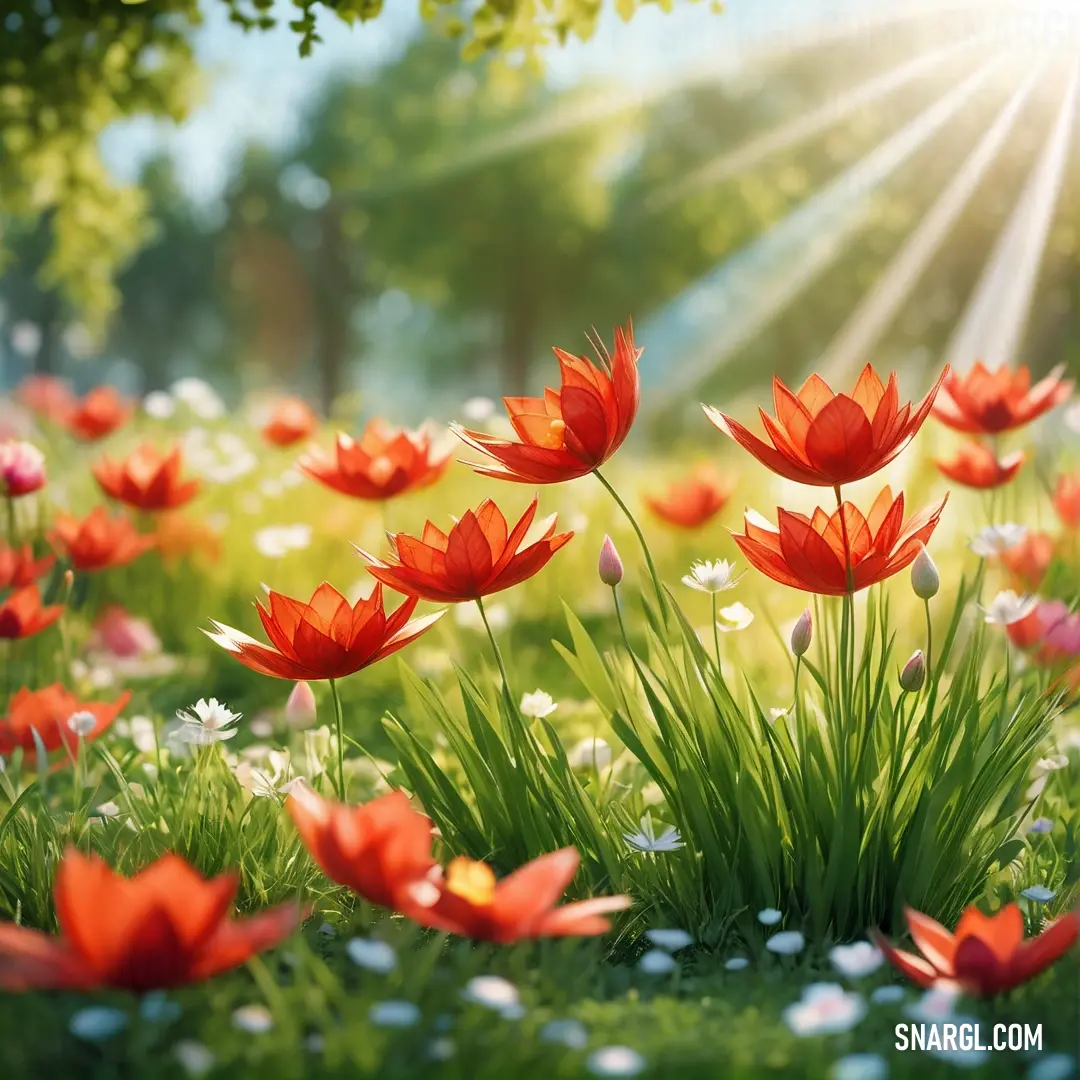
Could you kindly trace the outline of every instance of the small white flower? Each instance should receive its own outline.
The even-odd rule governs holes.
[[[174,1045],[173,1054],[188,1076],[197,1078],[210,1071],[216,1063],[217,1059],[213,1052],[205,1045],[193,1040],[181,1040]]]
[[[903,1001],[906,995],[905,991],[902,987],[895,985],[886,985],[877,988],[870,993],[870,1000],[875,1004],[894,1004]]]
[[[594,1051],[585,1061],[586,1068],[597,1077],[630,1077],[639,1075],[646,1068],[646,1060],[636,1051],[626,1046],[607,1046]]]
[[[496,403],[488,397],[476,396],[465,401],[462,407],[462,414],[465,419],[475,423],[480,423],[489,419],[493,416],[496,410]]]
[[[93,713],[85,710],[76,712],[68,718],[67,723],[68,728],[79,738],[84,738],[92,733],[97,723],[97,719]]]
[[[667,974],[674,970],[677,965],[673,957],[661,949],[650,949],[639,959],[638,966],[641,971],[650,975],[660,975]]]
[[[69,1030],[72,1035],[84,1041],[99,1041],[117,1034],[128,1025],[128,1015],[119,1009],[103,1006],[95,1006],[81,1009],[72,1016],[69,1025]]]
[[[867,1010],[866,1003],[860,994],[846,991],[836,984],[815,984],[804,991],[802,999],[784,1010],[783,1017],[789,1028],[798,1036],[842,1033],[850,1030],[863,1019]]]
[[[748,958],[740,956],[736,956],[728,959],[724,965],[725,969],[729,971],[739,971],[744,970],[749,966],[749,962]]]
[[[985,528],[970,540],[969,548],[977,555],[983,558],[997,557],[1020,544],[1026,535],[1028,530],[1024,524],[1006,523],[1001,525],[992,525]]]
[[[96,807],[96,813],[104,818],[110,818],[117,817],[120,813],[120,807],[116,802],[110,800],[101,804]]]
[[[1047,903],[1056,896],[1056,892],[1040,885],[1036,885],[1023,890],[1020,895],[1025,898],[1035,903],[1042,904]]]
[[[889,1073],[888,1063],[881,1055],[874,1053],[857,1053],[848,1055],[835,1061],[829,1073],[829,1080],[887,1080]]]
[[[1068,767],[1069,763],[1068,755],[1060,754],[1049,756],[1045,758],[1039,759],[1033,767],[1031,774],[1033,778],[1051,773]]]
[[[695,590],[713,594],[728,590],[734,587],[742,575],[734,573],[736,564],[723,560],[701,561],[693,563],[689,574],[682,578],[683,584]]]
[[[884,957],[880,950],[868,941],[861,941],[846,945],[839,945],[830,950],[828,956],[834,967],[843,975],[849,978],[857,978],[870,974],[878,969],[884,961]]]
[[[757,912],[757,920],[764,926],[772,926],[776,925],[781,921],[783,916],[780,910],[773,908],[767,908]]]
[[[143,401],[143,409],[152,419],[163,420],[171,418],[176,412],[176,401],[170,394],[164,391],[153,391],[146,396]]]
[[[259,530],[254,534],[253,541],[256,550],[266,558],[281,558],[293,551],[303,550],[310,546],[312,535],[312,526],[302,524],[283,526],[269,526]]]
[[[608,767],[611,763],[613,757],[611,747],[604,739],[597,737],[587,737],[575,744],[567,753],[569,763],[573,769],[595,769],[599,771]]]
[[[745,630],[754,620],[754,613],[740,602],[720,609],[718,613],[717,627],[720,631],[725,633]]]
[[[274,1029],[274,1020],[272,1014],[265,1006],[257,1004],[251,1004],[237,1008],[232,1015],[233,1026],[242,1031],[252,1034],[262,1034]]]
[[[678,832],[674,826],[666,826],[661,833],[657,834],[650,814],[646,813],[641,819],[639,833],[624,833],[624,839],[631,848],[643,852],[668,852],[684,847]]]
[[[224,414],[225,406],[211,385],[202,379],[190,377],[177,380],[170,388],[173,397],[182,402],[199,418],[205,420],[213,420]]]
[[[520,703],[520,710],[523,716],[534,719],[544,718],[555,712],[558,706],[551,696],[545,691],[538,689],[533,692],[524,694]]]
[[[388,1000],[374,1003],[370,1008],[368,1014],[369,1021],[377,1027],[400,1028],[407,1028],[415,1026],[421,1018],[421,1011],[414,1003],[402,1000]]]
[[[396,954],[391,946],[380,940],[373,938],[354,938],[347,943],[346,951],[350,959],[360,967],[379,974],[387,974],[397,966]]]
[[[303,776],[290,776],[290,757],[287,751],[268,750],[265,756],[265,767],[259,767],[252,762],[250,751],[255,748],[248,748],[248,760],[240,761],[233,770],[238,783],[253,796],[263,798],[289,794],[293,788],[304,781]]]
[[[230,726],[243,714],[231,712],[224,703],[220,703],[215,697],[208,700],[202,698],[192,707],[192,711],[178,711],[176,715],[181,724],[175,735],[181,742],[204,746],[232,738],[238,731]]]
[[[1038,602],[1036,597],[1027,595],[1018,595],[1012,590],[1005,590],[997,594],[987,607],[981,608],[987,624],[1003,626],[1008,626],[1020,621],[1028,616],[1035,608]]]
[[[646,931],[645,936],[651,944],[660,949],[672,953],[688,947],[693,944],[693,938],[688,932],[679,928],[654,928]]]
[[[586,1048],[588,1041],[588,1033],[585,1027],[581,1022],[571,1019],[561,1019],[547,1022],[540,1030],[539,1035],[541,1041],[564,1046],[570,1049],[580,1050]]]
[[[154,722],[148,717],[141,715],[130,718],[129,731],[133,745],[142,753],[153,753],[156,748],[156,732]]]
[[[921,1022],[931,1022],[950,1019],[955,1016],[955,1005],[960,993],[958,987],[940,982],[926,990],[915,1003],[906,1007],[904,1011],[911,1018]]]
[[[795,955],[803,951],[805,947],[805,940],[803,934],[797,931],[782,931],[770,937],[766,943],[766,948],[773,953],[780,955]]]
[[[462,999],[469,1003],[479,1005],[504,1015],[510,1013],[509,1019],[519,1015],[521,1009],[519,995],[516,986],[502,977],[490,975],[472,977],[461,992]]]

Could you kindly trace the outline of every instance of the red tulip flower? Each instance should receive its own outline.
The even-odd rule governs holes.
[[[881,491],[867,516],[849,501],[831,514],[817,508],[812,518],[780,508],[778,529],[747,513],[744,533],[732,537],[752,565],[773,580],[800,590],[825,595],[838,595],[858,591],[893,576],[912,562],[935,529],[948,496],[904,522],[904,493],[894,498],[888,486]]]
[[[333,461],[321,451],[314,451],[301,459],[300,469],[327,487],[356,498],[376,501],[427,488],[443,475],[450,463],[450,451],[440,452],[435,449],[427,432],[392,428],[380,419],[372,419],[358,441],[342,433],[338,433]]]
[[[312,435],[318,425],[318,417],[306,402],[296,397],[285,397],[278,402],[262,430],[263,437],[272,445],[284,448],[292,445]]]
[[[1067,528],[1074,529],[1080,527],[1080,472],[1071,475],[1059,477],[1054,494],[1054,505],[1060,519]]]
[[[18,550],[0,544],[0,589],[21,588],[31,584],[42,577],[50,571],[55,562],[55,556],[51,554],[35,560],[31,546],[27,543]]]
[[[52,540],[65,550],[75,570],[82,571],[98,571],[129,563],[154,547],[154,537],[140,535],[128,518],[121,516],[111,517],[103,507],[97,507],[82,521],[70,515],[57,515]]]
[[[951,371],[934,405],[934,416],[949,427],[961,432],[972,434],[996,434],[1023,426],[1067,400],[1073,387],[1072,381],[1060,378],[1065,365],[1054,369],[1048,376],[1033,386],[1027,366],[1013,370],[1003,365],[992,373],[979,361],[965,376]]]
[[[150,444],[142,444],[124,461],[118,463],[104,457],[93,467],[93,474],[106,495],[135,509],[150,512],[174,509],[190,501],[201,488],[198,480],[181,480],[182,456],[179,446],[164,456]]]
[[[1028,532],[1017,545],[1003,552],[1000,557],[1002,563],[1013,575],[1025,591],[1034,592],[1038,590],[1053,560],[1055,552],[1055,544],[1053,538],[1046,533]]]
[[[487,864],[462,857],[452,860],[443,876],[432,875],[432,882],[439,892],[431,904],[417,903],[404,909],[404,913],[423,925],[480,940],[508,943],[524,939],[560,936],[592,936],[608,932],[611,923],[602,916],[631,906],[630,898],[622,895],[602,897],[556,906],[577,870],[581,858],[574,848],[565,848],[535,859],[501,881],[497,881],[493,872]],[[415,895],[422,900],[428,898],[418,889]]]
[[[321,584],[307,603],[270,591],[268,608],[257,602],[258,614],[271,644],[264,644],[231,627],[212,621],[215,631],[205,633],[250,669],[269,676],[297,681],[344,678],[398,651],[428,629],[442,615],[442,611],[408,622],[418,602],[414,596],[406,599],[389,617],[384,611],[382,587],[378,584],[369,598],[359,600],[354,606],[328,583]]]
[[[360,550],[369,565],[369,572],[381,582],[407,595],[439,602],[461,602],[473,600],[510,588],[538,573],[558,550],[573,537],[572,531],[556,535],[557,517],[553,515],[539,540],[522,547],[536,513],[538,498],[535,498],[511,531],[503,514],[492,500],[487,499],[474,511],[468,510],[446,535],[429,521],[419,539],[405,534],[390,534],[393,550],[385,561]]]
[[[965,486],[977,489],[993,489],[1011,482],[1019,471],[1025,459],[1024,451],[1018,451],[1000,459],[987,447],[980,443],[971,441],[964,443],[952,459],[935,461],[939,471],[947,477]]]
[[[702,471],[686,480],[672,484],[665,494],[657,496],[646,496],[646,502],[650,510],[663,521],[674,526],[686,529],[696,529],[707,523],[727,504],[732,491],[731,487],[723,484],[708,472]]]
[[[974,906],[968,907],[961,917],[954,935],[932,919],[910,908],[904,909],[911,935],[922,957],[896,949],[878,932],[873,933],[874,941],[892,965],[920,986],[929,987],[939,980],[955,981],[968,992],[987,997],[1012,989],[1039,974],[1072,947],[1080,933],[1080,914],[1072,912],[1056,921],[1040,934],[1025,941],[1023,916],[1017,904],[1009,904],[993,916],[985,916]]]
[[[286,807],[305,846],[316,863],[331,880],[348,888],[376,905],[397,910],[400,905],[412,903],[411,890],[426,881],[435,864],[432,854],[432,823],[426,816],[413,809],[405,795],[398,790],[360,806],[351,806],[325,800],[303,784],[293,787],[286,801]]]
[[[115,388],[110,386],[102,386],[93,389],[73,406],[66,418],[65,425],[76,438],[88,442],[97,441],[116,431],[126,422],[133,412],[133,406],[123,398]]]
[[[795,394],[778,378],[773,379],[775,418],[758,409],[769,444],[743,426],[711,406],[703,407],[710,421],[777,475],[808,485],[835,487],[872,475],[895,458],[911,441],[929,414],[937,393],[948,373],[948,367],[921,403],[900,405],[895,372],[885,386],[871,366],[866,365],[850,395],[836,394],[817,374],[811,376]]]
[[[90,740],[97,738],[109,727],[130,701],[131,693],[125,692],[113,702],[82,702],[72,693],[58,683],[36,691],[23,687],[14,694],[9,703],[6,718],[0,720],[0,755],[8,755],[18,746],[28,753],[35,751],[34,730],[38,734],[46,750],[51,752],[64,746],[71,753],[79,738]],[[79,714],[86,722],[85,727],[69,722]]]
[[[56,937],[10,923],[0,924],[0,986],[8,991],[117,989],[141,993],[193,983],[234,968],[286,939],[298,925],[300,913],[294,904],[286,904],[245,919],[233,920],[228,917],[238,884],[232,873],[205,880],[178,855],[168,853],[130,879],[112,871],[105,862],[69,847],[56,872],[54,898],[61,934]]]
[[[62,605],[42,606],[40,593],[36,584],[30,584],[14,592],[0,603],[0,639],[18,639],[33,636],[49,627],[60,618],[64,610]]]
[[[634,346],[632,326],[615,330],[614,356],[600,342],[597,346],[602,366],[555,348],[562,376],[561,390],[546,389],[543,398],[507,397],[504,401],[512,424],[521,441],[513,441],[451,425],[462,441],[497,464],[490,465],[469,464],[480,474],[511,481],[536,484],[558,483],[588,474],[603,465],[623,443],[636,416],[641,396],[637,363],[642,351]]]

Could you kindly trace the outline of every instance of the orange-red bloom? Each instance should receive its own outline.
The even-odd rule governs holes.
[[[1046,533],[1028,532],[1017,545],[1003,552],[1000,557],[1002,563],[1012,573],[1024,590],[1034,592],[1038,590],[1056,553],[1054,539]]]
[[[895,458],[911,441],[929,414],[939,390],[949,371],[948,367],[921,403],[900,406],[896,373],[891,374],[886,387],[871,366],[866,365],[850,395],[837,394],[815,373],[794,394],[778,377],[773,380],[775,418],[758,409],[771,445],[711,406],[703,406],[710,421],[776,474],[807,485],[836,487],[871,475]]]
[[[89,990],[110,987],[139,993],[185,985],[239,966],[252,956],[278,944],[295,930],[301,914],[295,904],[286,904],[245,919],[232,920],[228,917],[238,884],[232,873],[205,880],[178,855],[168,853],[128,880],[101,860],[69,848],[62,858],[55,878],[54,897],[61,934],[55,937],[11,923],[0,924],[0,986],[9,991],[52,989]]]
[[[962,444],[955,456],[948,460],[939,460],[935,462],[940,472],[949,478],[965,486],[978,489],[992,489],[1011,482],[1017,474],[1025,459],[1024,451],[1018,451],[1000,459],[987,447],[978,442],[969,441]]]
[[[992,373],[979,361],[965,376],[951,371],[934,405],[934,417],[955,430],[972,434],[995,434],[1023,426],[1066,400],[1071,392],[1073,384],[1071,380],[1061,380],[1064,365],[1055,369],[1044,379],[1032,387],[1029,369],[1023,365],[1015,371],[1003,365]]]
[[[79,401],[75,403],[65,420],[65,425],[72,434],[83,441],[97,441],[119,429],[129,419],[134,407],[112,386],[101,386],[91,390]]]
[[[0,544],[0,589],[21,588],[29,585],[49,572],[55,562],[55,556],[50,554],[35,560],[30,544],[25,544],[19,550]]]
[[[1080,933],[1080,914],[1072,912],[1057,920],[1039,935],[1025,941],[1023,916],[1017,904],[1009,904],[993,916],[986,916],[973,906],[967,908],[961,917],[954,934],[922,913],[906,907],[905,913],[911,935],[922,956],[895,949],[880,933],[874,932],[875,942],[893,966],[921,986],[928,987],[940,979],[955,982],[969,992],[988,997],[1011,989],[1039,974],[1072,947]]]
[[[582,476],[604,464],[624,442],[638,411],[640,390],[637,363],[642,351],[634,346],[632,325],[615,330],[614,356],[609,354],[602,343],[597,343],[603,366],[598,367],[585,358],[554,349],[561,371],[561,390],[546,388],[544,398],[506,397],[504,401],[512,424],[521,441],[517,442],[451,425],[462,441],[498,463],[493,465],[470,464],[478,473],[503,480],[539,484],[556,483]]]
[[[181,480],[182,456],[179,446],[164,456],[151,444],[142,444],[125,461],[116,462],[104,457],[93,467],[93,474],[106,495],[139,510],[152,512],[176,508],[190,501],[199,491],[200,483],[197,479]]]
[[[431,853],[433,825],[427,817],[413,809],[406,795],[398,790],[356,807],[325,800],[302,783],[293,788],[286,801],[286,806],[305,846],[317,864],[332,881],[345,886],[377,905],[396,910],[412,901],[410,890],[426,880],[435,863]]]
[[[36,374],[26,377],[15,390],[15,398],[19,403],[39,416],[56,424],[63,425],[75,406],[75,397],[66,381],[56,376]]]
[[[49,627],[60,618],[64,610],[62,605],[42,606],[40,593],[36,584],[33,583],[14,592],[0,603],[0,639],[15,639],[31,637]]]
[[[390,616],[385,615],[382,586],[377,585],[368,599],[361,599],[354,606],[328,583],[321,584],[307,604],[270,590],[268,610],[260,601],[256,603],[259,616],[271,644],[264,644],[241,632],[211,620],[215,630],[206,634],[252,670],[274,677],[298,681],[344,678],[394,653],[423,633],[441,616],[440,612],[407,622],[418,602],[415,597],[406,598]]]
[[[204,521],[183,512],[163,512],[155,520],[154,543],[160,557],[168,563],[185,557],[202,555],[214,562],[220,557],[222,544],[219,533]]]
[[[1067,528],[1074,529],[1080,527],[1080,471],[1071,475],[1064,475],[1059,477],[1054,494],[1054,505],[1060,519]]]
[[[285,397],[277,402],[267,422],[262,429],[262,433],[267,442],[279,447],[288,447],[310,436],[318,427],[318,417],[305,401],[296,397]]]
[[[334,461],[321,451],[314,451],[300,460],[300,468],[314,479],[341,493],[365,500],[382,500],[431,486],[442,476],[449,464],[451,452],[435,450],[428,432],[392,428],[379,418],[370,421],[358,441],[343,433],[338,433]]]
[[[935,529],[948,496],[904,522],[904,493],[894,498],[888,486],[878,495],[867,517],[849,501],[831,514],[817,508],[812,518],[779,508],[778,530],[751,512],[745,516],[745,532],[732,537],[752,565],[774,580],[800,590],[827,595],[839,595],[860,590],[891,577],[911,563]]]
[[[405,534],[390,534],[390,540],[394,549],[385,562],[361,550],[360,554],[368,561],[370,573],[381,582],[407,595],[439,602],[460,602],[473,600],[514,586],[538,573],[558,550],[573,537],[572,531],[556,535],[557,517],[553,515],[541,537],[531,545],[522,546],[536,513],[538,500],[536,496],[511,531],[503,514],[491,499],[484,500],[475,511],[468,510],[446,535],[429,521],[419,539]]]
[[[104,507],[97,507],[82,521],[70,515],[58,515],[55,522],[53,541],[65,549],[74,569],[81,571],[97,571],[129,563],[154,546],[154,537],[140,535],[130,520],[122,515],[111,517]]]
[[[94,717],[94,725],[81,736],[86,740],[95,739],[107,729],[126,706],[131,696],[130,692],[125,692],[113,702],[82,702],[61,684],[57,683],[36,691],[24,687],[16,692],[10,700],[6,719],[0,719],[0,755],[9,755],[17,746],[30,753],[35,749],[34,730],[38,734],[46,750],[50,752],[65,746],[69,751],[77,744],[78,734],[68,721],[78,713],[88,713]]]
[[[651,511],[658,517],[669,524],[686,529],[696,529],[709,521],[727,504],[732,492],[732,487],[721,482],[709,471],[701,470],[686,480],[672,484],[664,495],[646,496],[646,502]]]

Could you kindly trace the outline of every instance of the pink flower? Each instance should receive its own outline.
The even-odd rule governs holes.
[[[159,652],[162,645],[148,622],[132,615],[120,606],[113,605],[107,608],[99,618],[94,628],[95,647],[119,659],[133,659]]]
[[[11,440],[0,444],[0,494],[12,497],[26,495],[43,487],[46,481],[45,464],[44,455],[29,443]]]

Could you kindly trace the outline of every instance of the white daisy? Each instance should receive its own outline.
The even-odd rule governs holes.
[[[646,813],[640,820],[640,827],[638,832],[624,834],[624,839],[631,848],[643,852],[668,852],[684,847],[680,835],[674,826],[667,826],[658,836],[650,814]]]
[[[973,552],[983,558],[988,558],[998,556],[1015,547],[1023,540],[1027,533],[1027,526],[1010,522],[1005,524],[988,526],[971,539],[969,546]]]
[[[981,607],[987,624],[1009,626],[1027,617],[1035,608],[1038,602],[1036,597],[1025,594],[1019,596],[1014,590],[1005,590],[997,594],[987,607]]]
[[[540,689],[524,694],[520,703],[520,710],[523,716],[534,719],[544,718],[552,714],[559,707],[551,695]]]
[[[181,722],[181,726],[175,733],[175,737],[181,742],[205,746],[231,738],[238,732],[230,726],[243,715],[231,712],[224,703],[220,703],[215,697],[208,700],[202,698],[193,706],[191,711],[177,710],[177,719]]]
[[[682,578],[683,584],[695,590],[713,594],[733,588],[743,574],[735,575],[735,564],[723,559],[714,561],[699,561],[692,564],[690,573]]]
[[[754,613],[741,603],[735,604],[719,609],[717,627],[723,633],[736,632],[746,629],[754,620]]]

